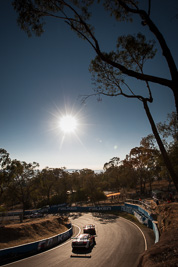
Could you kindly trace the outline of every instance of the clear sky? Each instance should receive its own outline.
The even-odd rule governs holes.
[[[79,96],[93,93],[91,75],[88,70],[90,61],[94,58],[95,54],[90,45],[80,39],[61,21],[49,19],[46,25],[44,34],[40,37],[34,36],[30,38],[18,26],[16,22],[16,14],[11,5],[11,1],[5,0],[0,0],[0,34],[1,38],[0,47],[0,147],[6,149],[12,159],[17,159],[28,163],[34,161],[39,163],[41,168],[49,167],[54,168],[66,167],[68,169],[78,169],[87,168],[95,170],[102,169],[104,164],[114,157],[118,157],[122,160],[135,147],[140,145],[141,138],[151,133],[151,128],[140,101],[122,98],[110,98],[104,97],[100,103],[95,97],[90,98],[83,106]],[[177,0],[155,0],[156,6],[152,5],[151,17],[163,34],[177,63],[178,57],[178,17],[178,4]],[[115,48],[115,42],[119,34],[136,33],[140,31],[147,33],[147,29],[141,25],[139,21],[128,26],[123,22],[121,26],[99,9],[95,8],[93,20],[96,28],[96,36],[101,43],[102,50],[109,51]],[[170,89],[156,85],[150,83],[153,93],[154,103],[149,106],[155,122],[165,121],[168,113],[175,111],[174,99]],[[169,78],[168,67],[159,52],[155,60],[146,65],[147,73]],[[72,114],[77,120],[77,126],[75,132],[66,134],[59,128],[59,121],[65,114]],[[137,82],[133,80],[131,85],[138,86]]]

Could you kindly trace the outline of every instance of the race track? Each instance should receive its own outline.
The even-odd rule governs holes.
[[[63,244],[50,250],[16,262],[8,264],[5,266],[18,267],[61,267],[89,267],[93,266],[98,267],[136,267],[140,256],[144,251],[147,245],[147,243],[141,231],[131,222],[120,217],[113,215],[94,213],[96,214],[86,213],[84,214],[76,214],[76,216],[71,217],[72,224],[75,225],[75,232],[80,231],[85,224],[95,224],[97,233],[96,244],[92,249],[85,254],[82,250],[79,254],[72,253],[71,244],[71,240],[69,240]]]

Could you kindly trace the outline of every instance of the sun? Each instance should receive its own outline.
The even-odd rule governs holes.
[[[75,117],[71,115],[66,115],[62,117],[61,118],[59,122],[59,126],[61,130],[65,133],[70,133],[75,132],[75,131],[77,127],[77,121]]]

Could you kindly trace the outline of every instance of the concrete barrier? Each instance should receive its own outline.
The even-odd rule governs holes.
[[[153,229],[155,236],[155,242],[156,244],[159,240],[159,233],[156,223],[155,223],[153,218],[149,212],[143,209],[139,206],[135,204],[125,203],[125,207],[126,207],[128,213],[131,213],[128,211],[132,210],[133,213],[132,214],[134,213],[134,216],[138,218],[140,217],[139,221],[144,224],[148,226],[149,228]]]

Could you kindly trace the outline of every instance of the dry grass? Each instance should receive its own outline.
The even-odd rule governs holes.
[[[66,231],[67,227],[65,225],[66,221],[66,217],[65,219],[61,219],[60,217],[56,216],[49,216],[45,218],[43,218],[29,219],[20,224],[18,223],[13,223],[0,227],[0,249],[16,246],[27,243],[33,242],[54,236],[61,233]]]

